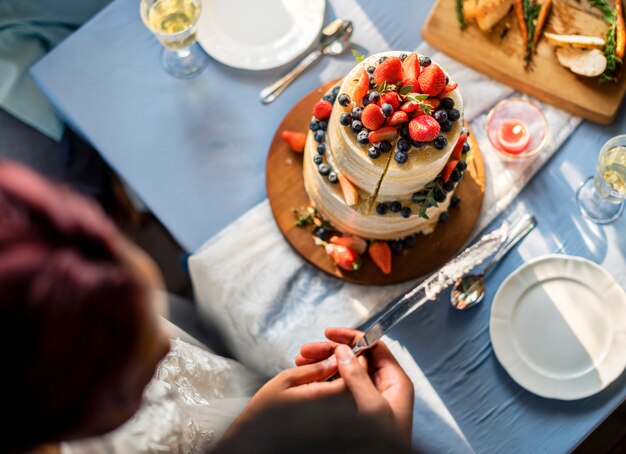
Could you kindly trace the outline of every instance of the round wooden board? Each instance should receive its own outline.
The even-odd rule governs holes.
[[[449,210],[449,220],[439,224],[431,235],[417,235],[417,245],[394,255],[392,259],[392,272],[388,275],[383,274],[366,254],[363,258],[363,266],[358,272],[349,272],[339,269],[321,246],[315,245],[311,227],[296,227],[292,209],[302,209],[312,205],[304,188],[302,172],[302,154],[292,151],[279,135],[282,130],[307,131],[313,105],[337,82],[330,82],[315,89],[294,106],[281,123],[271,143],[266,164],[266,181],[267,193],[272,211],[279,228],[291,246],[309,262],[329,274],[353,283],[372,285],[386,285],[400,283],[415,279],[436,270],[456,254],[469,237],[471,231],[479,216],[484,195],[485,183],[484,163],[473,134],[470,135],[471,152],[467,170],[455,193],[462,199],[460,206]]]

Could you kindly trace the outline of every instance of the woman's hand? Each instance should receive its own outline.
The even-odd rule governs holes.
[[[362,355],[367,358],[366,366],[356,358],[350,347],[358,341],[363,333],[356,330],[344,328],[330,328],[326,330],[326,337],[332,342],[322,342],[303,345],[296,361],[296,365],[306,367],[324,360],[336,358],[339,373],[347,387],[353,396],[360,411],[374,415],[379,418],[392,418],[395,426],[410,439],[412,426],[413,404],[413,385],[410,380],[386,345],[381,341],[377,342]]]

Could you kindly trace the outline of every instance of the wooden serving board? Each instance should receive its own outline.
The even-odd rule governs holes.
[[[465,29],[460,30],[455,13],[455,0],[436,0],[422,31],[423,38],[434,47],[466,65],[522,92],[579,116],[600,124],[609,124],[613,122],[626,92],[626,79],[623,75],[617,83],[599,83],[597,78],[587,78],[575,75],[557,61],[553,47],[544,37],[540,41],[531,64],[527,70],[523,67],[524,46],[513,11],[488,34],[483,33],[475,23],[469,23]],[[553,0],[553,10],[544,30],[560,34],[579,34],[603,37],[607,27],[596,9],[591,9],[586,1],[566,0]]]
[[[484,163],[476,142],[471,133],[468,168],[456,191],[462,200],[460,206],[449,210],[449,220],[439,224],[433,233],[427,236],[417,234],[417,245],[393,256],[391,273],[387,276],[380,271],[366,253],[363,258],[363,266],[358,272],[347,272],[339,269],[321,246],[315,245],[311,226],[296,227],[292,209],[302,210],[311,205],[304,187],[302,172],[303,154],[292,151],[279,135],[284,130],[307,132],[311,116],[312,106],[337,82],[332,82],[315,89],[294,106],[281,123],[271,143],[266,164],[266,181],[267,193],[273,214],[279,228],[291,246],[311,264],[329,274],[353,283],[373,285],[387,285],[409,281],[436,270],[454,256],[468,239],[473,227],[479,216],[484,195],[485,183]]]

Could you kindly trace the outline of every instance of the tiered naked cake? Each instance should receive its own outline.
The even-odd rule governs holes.
[[[470,147],[466,142],[468,133],[463,127],[463,103],[457,85],[445,71],[429,58],[415,53],[394,51],[369,56],[357,64],[344,79],[315,105],[304,152],[304,181],[306,190],[313,204],[325,219],[340,231],[366,239],[395,240],[417,233],[431,234],[439,220],[445,218],[455,190],[466,168],[464,157]]]

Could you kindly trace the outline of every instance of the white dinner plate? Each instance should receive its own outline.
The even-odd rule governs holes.
[[[200,44],[208,54],[226,65],[241,69],[260,70],[274,68],[285,64],[293,60],[311,46],[318,37],[323,24],[325,7],[325,0],[202,0],[202,11],[198,26],[197,38]]]
[[[623,372],[626,365],[626,294],[607,271],[595,263],[579,257],[559,255],[547,255],[533,260],[519,268],[504,281],[494,297],[490,320],[490,335],[495,354],[504,368],[516,382],[529,391],[544,397],[566,400],[580,399],[599,392],[612,382]]]

